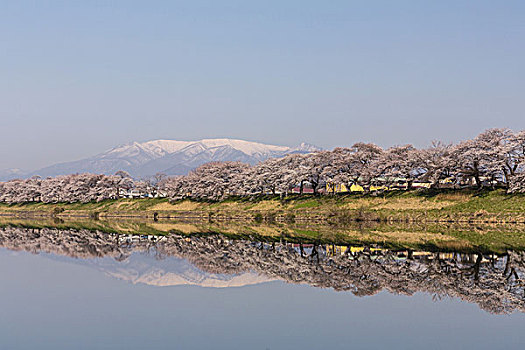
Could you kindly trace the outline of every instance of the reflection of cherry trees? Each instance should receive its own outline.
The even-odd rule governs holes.
[[[277,278],[293,283],[303,283],[318,287],[331,288],[340,291],[350,291],[356,295],[372,295],[385,289],[393,293],[411,295],[419,291],[433,294],[437,298],[449,296],[476,303],[482,308],[493,313],[507,313],[516,309],[525,312],[525,291],[523,281],[525,269],[525,253],[510,253],[504,256],[483,256],[479,254],[435,254],[418,257],[411,252],[397,252],[386,250],[372,252],[368,249],[358,252],[330,256],[322,245],[307,248],[295,247],[289,244],[273,244],[245,241],[231,241],[218,237],[200,237],[190,241],[180,240],[158,246],[157,250],[166,255],[177,255],[187,259],[203,270],[216,273],[238,273],[246,271],[255,271],[271,278]]]
[[[148,251],[160,259],[171,256],[184,258],[208,273],[233,274],[251,271],[291,283],[300,283],[322,288],[331,288],[338,291],[349,291],[358,296],[373,295],[384,289],[397,294],[411,295],[417,292],[431,293],[435,298],[454,297],[477,304],[484,310],[495,313],[525,312],[525,252],[512,252],[502,255],[400,251],[364,248],[357,249],[311,244],[234,240],[218,235],[192,237],[173,235],[163,237],[114,234],[83,230],[35,229],[8,227],[0,229],[0,246],[13,250],[21,250],[33,253],[43,252],[85,259],[108,256],[120,261],[125,259],[134,251]]]

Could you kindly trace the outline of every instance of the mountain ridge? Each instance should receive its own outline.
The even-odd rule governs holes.
[[[37,175],[43,177],[63,175],[78,173],[97,173],[109,175],[121,170],[125,171],[135,178],[148,177],[158,173],[164,173],[168,175],[183,175],[202,164],[213,161],[239,161],[254,165],[269,158],[280,157],[295,153],[309,153],[322,150],[318,147],[304,142],[295,147],[281,146],[228,138],[219,138],[215,139],[205,139],[194,141],[186,141],[159,139],[142,142],[135,141],[117,146],[108,150],[90,157],[73,161],[59,163],[26,173],[14,173],[6,172],[5,179],[17,177],[28,177]]]

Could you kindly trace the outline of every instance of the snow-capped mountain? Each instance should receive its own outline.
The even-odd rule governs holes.
[[[315,146],[304,143],[296,147],[279,146],[234,139],[205,139],[197,141],[156,140],[141,143],[135,142],[119,146],[89,158],[76,161],[57,164],[35,171],[28,175],[39,175],[43,177],[86,172],[92,173],[113,174],[119,170],[125,170],[135,177],[144,177],[153,175],[160,172],[170,175],[181,175],[205,163],[212,161],[239,161],[251,164],[255,164],[268,158],[284,156],[293,153],[310,153],[320,149]]]

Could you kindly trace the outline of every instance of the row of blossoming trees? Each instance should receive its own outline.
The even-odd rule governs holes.
[[[507,129],[489,129],[473,139],[450,145],[434,142],[430,148],[418,149],[410,145],[396,146],[386,149],[370,143],[357,143],[349,148],[337,148],[332,151],[324,151],[308,154],[292,154],[282,158],[269,159],[254,166],[238,162],[214,162],[205,164],[184,176],[164,177],[157,176],[155,181],[134,181],[123,171],[111,176],[90,174],[77,174],[44,179],[36,177],[25,180],[14,180],[0,184],[0,202],[16,203],[38,201],[45,202],[86,202],[117,198],[126,190],[134,189],[138,192],[151,196],[160,193],[172,199],[191,198],[219,200],[229,196],[246,196],[264,193],[287,194],[296,187],[301,194],[306,186],[315,193],[325,188],[332,193],[336,185],[344,184],[348,188],[355,184],[366,191],[376,186],[385,189],[402,183],[405,189],[410,190],[415,183],[424,183],[431,187],[504,187],[510,193],[525,193],[525,131],[515,133]]]
[[[122,189],[127,189],[139,186],[145,186],[142,182],[134,181],[124,172],[120,172],[111,176],[91,174],[75,174],[43,179],[37,176],[24,180],[18,179],[2,183],[0,183],[0,201],[10,203],[39,202],[49,203],[64,202],[82,202],[101,201],[107,199],[118,198]]]
[[[430,148],[418,149],[410,145],[396,146],[385,150],[376,145],[367,143],[357,143],[349,148],[337,148],[332,151],[323,151],[310,154],[294,154],[281,158],[270,159],[255,166],[250,166],[236,162],[221,162],[205,164],[185,176],[167,178],[162,185],[165,192],[172,198],[186,197],[219,199],[233,195],[251,195],[263,193],[287,193],[298,185],[300,193],[306,184],[317,193],[321,187],[333,192],[336,185],[343,184],[349,189],[353,185],[358,185],[366,191],[375,185],[386,189],[403,182],[403,188],[410,190],[416,182],[425,183],[434,188],[445,187],[505,187],[509,193],[525,192],[525,131],[515,133],[507,129],[489,129],[473,139],[453,145],[434,142]]]

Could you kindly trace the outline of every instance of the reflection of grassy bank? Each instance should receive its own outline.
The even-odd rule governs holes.
[[[0,215],[74,217],[94,218],[102,217],[171,218],[231,219],[235,218],[252,219],[258,221],[310,221],[314,220],[338,223],[357,221],[440,222],[476,222],[525,223],[525,195],[507,195],[502,190],[490,191],[466,191],[416,192],[392,192],[377,196],[356,194],[318,197],[308,196],[291,196],[282,200],[275,196],[269,196],[254,198],[234,198],[220,202],[212,202],[184,200],[171,203],[164,199],[130,199],[110,200],[98,203],[49,204],[33,203],[14,205],[0,204]]]
[[[344,245],[349,244],[376,244],[391,248],[415,249],[449,251],[503,252],[508,249],[517,250],[525,250],[525,225],[455,225],[399,223],[355,223],[344,225],[331,225],[315,223],[258,223],[239,220],[220,221],[208,220],[185,220],[163,219],[158,220],[122,219],[101,219],[97,220],[81,219],[65,219],[53,218],[34,220],[15,218],[0,218],[0,226],[20,226],[33,228],[87,229],[113,233],[165,235],[172,233],[186,235],[221,233],[231,238],[246,238],[268,242],[284,240],[290,242],[294,242]]]

